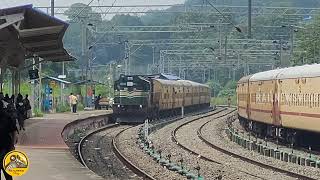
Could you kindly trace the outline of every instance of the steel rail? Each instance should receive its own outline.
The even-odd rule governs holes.
[[[219,106],[221,107],[225,107],[220,111],[216,112],[216,113],[203,116],[192,120],[182,124],[175,128],[172,132],[172,141],[176,143],[178,146],[187,151],[197,156],[201,159],[206,161],[215,163],[221,165],[223,165],[223,163],[207,157],[200,154],[185,146],[180,143],[179,142],[176,136],[177,131],[184,126],[189,124],[193,122],[201,119],[207,117],[215,115],[219,113],[227,110],[228,109],[227,106]],[[235,109],[231,111],[230,111],[216,117],[213,118],[216,119],[217,119],[225,116],[232,113],[233,112],[237,110]],[[238,171],[240,171],[251,176],[261,179],[266,179],[253,174],[240,170]],[[233,106],[232,108],[234,108]]]
[[[205,123],[201,125],[201,127],[197,130],[197,134],[200,139],[209,146],[219,151],[232,157],[241,159],[242,160],[250,163],[261,167],[263,168],[272,170],[278,172],[283,173],[291,177],[301,179],[311,180],[315,180],[315,179],[296,173],[279,168],[266,164],[263,163],[249,158],[235,153],[228,150],[220,147],[212,143],[208,140],[202,135],[202,131],[203,127],[207,125],[209,123],[213,121],[211,120],[210,120]]]
[[[118,133],[112,138],[112,147],[113,151],[118,159],[127,167],[133,172],[139,176],[144,178],[145,179],[156,180],[151,176],[147,174],[147,173],[140,169],[136,166],[122,154],[116,144],[116,140],[115,140],[120,134],[129,129],[135,127],[133,126],[131,127],[129,127],[122,130]],[[110,129],[117,127],[120,127],[120,124],[111,124],[111,125],[100,128],[89,133],[83,138],[81,140],[78,145],[78,151],[81,163],[87,168],[89,169],[84,159],[81,151],[82,151],[83,142],[84,142],[92,135],[105,130]]]
[[[134,127],[130,127],[121,131],[117,134],[115,136],[112,140],[112,144],[113,150],[116,155],[121,162],[132,171],[139,176],[145,179],[151,180],[155,180],[155,178],[154,178],[150,175],[138,167],[122,154],[118,147],[116,143],[116,139],[125,131]]]
[[[78,145],[78,148],[77,149],[81,163],[82,164],[87,168],[89,169],[83,158],[82,151],[82,146],[84,141],[92,135],[107,129],[109,129],[119,126],[119,124],[110,124],[112,125],[105,126],[90,132],[91,133],[89,133],[81,139]]]

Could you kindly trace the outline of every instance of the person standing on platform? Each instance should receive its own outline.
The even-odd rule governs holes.
[[[101,94],[99,94],[98,97],[98,103],[97,101],[98,105],[97,106],[100,111],[101,109],[100,103],[99,105],[101,98],[102,100]]]
[[[25,99],[23,101],[24,106],[25,110],[25,119],[29,119],[31,116],[32,115],[31,106],[30,102],[28,98],[28,94],[26,94]]]
[[[99,103],[101,99],[101,94],[100,94],[96,97],[95,102],[95,109],[97,110],[102,108],[100,106]]]
[[[9,102],[10,98],[8,94],[5,94],[5,96],[3,100],[7,102]]]
[[[72,92],[71,95],[69,97],[70,101],[70,105],[72,108],[72,112],[75,113],[77,112],[77,105],[78,99],[75,95],[74,96]]]
[[[25,110],[26,112],[25,107],[23,101],[23,96],[20,94],[18,94],[16,102],[16,106],[17,114],[18,122],[20,127],[20,131],[21,129],[25,130],[24,126],[25,116]]]
[[[228,107],[231,107],[231,96],[228,96]]]
[[[6,154],[11,151],[15,149],[14,145],[17,141],[16,136],[17,129],[15,121],[14,121],[10,115],[6,110],[4,107],[3,101],[0,101],[0,115],[1,113],[0,120],[0,168],[0,180],[1,178],[1,171],[2,171],[6,180],[11,180],[13,179],[12,176],[11,176],[5,172],[3,165],[3,160]]]
[[[17,113],[14,102],[15,102],[14,97],[14,95],[12,95],[7,102],[4,103],[4,108],[7,113],[8,113],[11,118],[12,121],[16,124],[17,124]]]
[[[73,111],[71,101],[73,94],[74,93],[70,93],[69,97],[68,95],[68,100],[70,108],[71,114]]]

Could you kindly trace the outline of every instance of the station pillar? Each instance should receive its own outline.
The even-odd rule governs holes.
[[[0,69],[0,92],[3,92],[3,83],[5,71],[5,69],[6,68],[2,67]]]
[[[16,98],[19,92],[20,87],[20,83],[19,72],[18,73],[17,69],[11,69],[12,79],[11,84],[12,82],[12,86],[11,87],[12,89],[12,93]]]

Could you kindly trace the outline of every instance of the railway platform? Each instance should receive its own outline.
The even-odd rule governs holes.
[[[83,111],[76,114],[68,113],[47,114],[43,117],[39,118],[32,118],[25,121],[25,131],[21,131],[19,135],[19,141],[15,149],[25,152],[29,158],[30,165],[27,173],[20,177],[16,177],[13,179],[22,180],[41,180],[45,179],[50,180],[70,180],[74,179],[81,180],[100,180],[101,178],[83,166],[73,157],[61,136],[61,132],[66,125],[71,122],[77,120],[111,113],[111,111],[99,110],[101,111]],[[4,179],[2,175],[1,179]]]

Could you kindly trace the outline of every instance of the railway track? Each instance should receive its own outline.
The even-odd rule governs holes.
[[[117,140],[118,136],[127,130],[134,126],[128,126],[116,124],[113,124],[108,126],[103,127],[89,133],[81,140],[78,146],[78,150],[81,162],[85,166],[93,171],[97,174],[107,179],[148,179],[153,180],[153,178],[128,160],[121,152],[117,145]]]
[[[171,132],[171,137],[172,141],[176,144],[182,149],[186,151],[204,161],[209,162],[213,165],[214,164],[218,165],[218,166],[236,169],[240,174],[240,178],[243,178],[241,174],[245,174],[245,178],[254,179],[278,179],[276,178],[285,179],[312,179],[312,178],[293,172],[284,170],[280,168],[267,168],[271,165],[260,165],[264,164],[258,161],[255,163],[251,162],[249,158],[245,159],[244,158],[240,158],[234,154],[228,154],[223,151],[220,151],[220,149],[216,149],[208,144],[202,139],[206,139],[202,135],[202,128],[210,122],[221,119],[219,120],[225,123],[224,120],[229,114],[234,112],[235,109],[229,111],[224,109],[223,113],[216,114],[210,117],[211,119],[204,117],[199,117],[190,121],[185,122],[181,124],[174,128]],[[210,133],[209,137],[217,136],[211,131],[217,131],[211,127],[210,131],[206,131]],[[208,163],[202,163],[204,168],[208,168]],[[226,173],[224,173],[228,180],[230,174]],[[194,138],[189,134],[193,134]],[[216,145],[211,142],[209,141],[211,144]]]
[[[118,137],[125,131],[129,129],[130,128],[128,128],[119,132],[112,140],[113,149],[118,158],[132,171],[136,174],[144,179],[153,180],[155,180],[155,178],[154,178],[150,175],[135,165],[127,158],[122,154],[116,143]]]
[[[227,149],[222,148],[215,144],[211,142],[203,136],[202,131],[204,127],[205,126],[213,120],[210,120],[208,121],[202,125],[200,127],[197,131],[198,137],[205,143],[209,146],[221,152],[230,156],[231,157],[238,158],[242,160],[250,163],[261,167],[263,168],[272,170],[278,172],[283,173],[289,176],[294,178],[310,180],[314,180],[315,179],[306,176],[289,171],[263,163],[246,157],[233,152]],[[223,133],[222,131],[221,133]]]
[[[224,163],[220,161],[208,157],[203,154],[201,154],[190,148],[184,145],[178,140],[177,133],[179,129],[203,118],[209,117],[212,116],[214,116],[215,119],[224,117],[234,112],[235,110],[236,109],[229,111],[226,107],[222,107],[222,109],[213,114],[208,115],[201,117],[199,117],[185,123],[181,124],[175,128],[172,132],[172,139],[178,146],[187,151],[197,156],[201,159],[205,161],[211,162],[219,165],[223,165]],[[239,170],[242,172],[254,178],[263,179],[265,179],[254,174]],[[218,115],[219,116],[216,116],[213,115]],[[221,113],[222,111],[222,114],[218,114]]]

